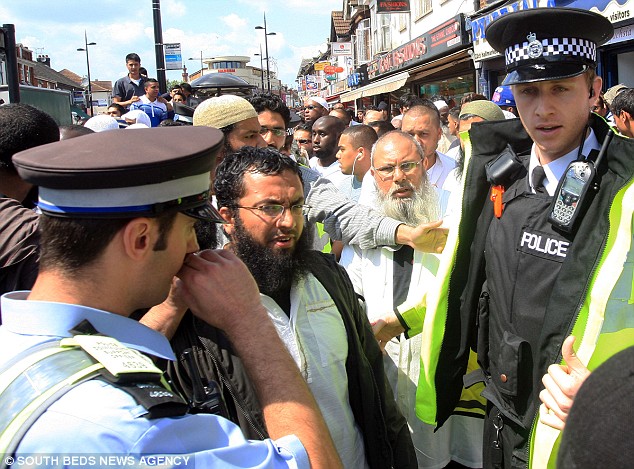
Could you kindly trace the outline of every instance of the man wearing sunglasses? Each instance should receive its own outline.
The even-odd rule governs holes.
[[[304,109],[304,118],[305,122],[310,123],[314,122],[321,117],[329,115],[328,105],[326,100],[321,97],[315,96],[309,98],[305,100]]]

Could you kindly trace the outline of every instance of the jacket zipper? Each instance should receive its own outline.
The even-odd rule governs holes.
[[[239,411],[243,415],[250,426],[254,431],[263,441],[266,437],[256,425],[249,413],[244,408],[242,400],[238,399],[232,388],[231,383],[229,383],[224,374],[219,372],[218,375],[219,378],[231,396]],[[198,338],[214,363],[214,365],[218,371],[222,370],[221,369],[217,360],[212,351],[211,351],[204,338],[199,336]]]

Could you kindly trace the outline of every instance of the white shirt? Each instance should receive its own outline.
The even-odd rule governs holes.
[[[309,167],[313,169],[319,173],[323,177],[330,180],[334,184],[337,186],[345,180],[348,176],[342,173],[338,160],[335,160],[333,163],[326,167],[322,166],[319,162],[319,158],[315,157],[311,157],[309,161]]]
[[[436,153],[436,161],[431,167],[427,169],[427,175],[431,183],[438,188],[444,189],[444,184],[449,173],[455,168],[456,164],[455,160],[438,151]]]
[[[418,468],[427,469],[439,469],[445,467],[451,459],[470,467],[482,467],[482,450],[483,428],[482,420],[472,417],[454,415],[435,433],[435,426],[423,423],[415,414],[417,385],[420,373],[420,361],[422,342],[422,334],[417,335],[408,340],[402,333],[399,338],[392,339],[385,347],[384,365],[387,378],[392,388],[397,405],[407,420],[418,461]],[[365,297],[367,313],[371,322],[392,310],[394,269],[396,265],[393,261],[395,249],[390,247],[363,250],[351,245],[349,250],[344,250],[340,263],[345,267],[357,292]],[[439,261],[439,255],[414,251],[411,280],[405,304],[419,304],[429,287],[434,285]]]
[[[564,174],[569,164],[577,159],[579,147],[575,147],[572,151],[553,161],[542,166],[544,170],[546,177],[543,182],[544,187],[550,196],[554,195],[560,180]],[[585,158],[593,149],[600,150],[600,145],[593,130],[590,128],[590,133],[584,142],[582,152]],[[535,144],[533,144],[531,152],[529,167],[528,171],[530,184],[533,189],[532,173],[533,169],[540,164],[535,149]]]
[[[272,298],[262,294],[261,299],[282,341],[295,361],[315,398],[329,430],[339,455],[345,468],[368,468],[366,460],[362,433],[356,423],[349,403],[348,390],[348,379],[345,365],[348,354],[347,334],[341,315],[332,299],[323,286],[311,273],[292,284],[290,296],[291,302],[290,319]]]

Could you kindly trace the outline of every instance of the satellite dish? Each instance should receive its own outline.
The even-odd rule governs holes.
[[[81,85],[83,88],[87,88],[89,83],[87,77],[83,77],[81,81]]]

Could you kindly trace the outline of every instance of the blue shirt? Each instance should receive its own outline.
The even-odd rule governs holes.
[[[235,424],[219,416],[202,414],[168,418],[146,419],[143,415],[147,412],[127,393],[101,380],[90,380],[77,386],[52,404],[42,416],[35,421],[22,439],[15,454],[16,462],[12,467],[20,467],[19,458],[35,454],[54,456],[47,460],[39,460],[38,467],[63,467],[68,464],[63,455],[82,455],[93,459],[87,463],[94,467],[117,466],[108,460],[100,459],[99,455],[118,457],[136,457],[154,455],[182,455],[168,460],[164,467],[281,468],[309,467],[308,457],[299,440],[293,435],[276,440],[247,441]],[[128,347],[162,358],[173,360],[174,356],[167,339],[156,331],[126,317],[78,305],[26,300],[28,292],[14,292],[3,295],[0,301],[3,323],[0,327],[0,368],[17,354],[32,346],[70,336],[69,330],[85,319],[103,334],[115,338]],[[135,466],[127,463],[118,465]]]

